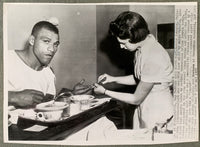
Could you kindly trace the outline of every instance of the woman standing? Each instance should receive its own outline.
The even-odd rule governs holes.
[[[120,14],[114,21],[110,23],[110,33],[116,37],[119,43],[121,48],[131,51],[135,51],[134,66],[134,74],[120,77],[116,77],[106,74],[99,76],[98,81],[105,79],[105,81],[101,83],[104,84],[114,82],[118,84],[131,85],[138,85],[134,93],[125,93],[117,92],[106,89],[102,86],[98,84],[95,84],[96,88],[93,90],[98,94],[105,94],[115,99],[131,104],[137,105],[134,116],[133,125],[134,129],[139,128],[152,128],[158,124],[163,124],[167,122],[173,115],[173,98],[171,93],[169,87],[172,81],[173,67],[171,63],[170,58],[168,54],[164,48],[158,43],[152,34],[150,34],[147,23],[142,16],[134,12],[128,11]],[[136,83],[136,79],[138,79],[140,83]],[[168,123],[168,128],[170,125]]]

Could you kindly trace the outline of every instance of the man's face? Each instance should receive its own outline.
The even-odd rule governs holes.
[[[34,36],[34,38],[33,51],[35,56],[42,66],[47,66],[51,61],[58,48],[59,42],[59,35],[55,33],[54,32],[44,28],[42,28],[42,29],[38,31],[37,35]]]

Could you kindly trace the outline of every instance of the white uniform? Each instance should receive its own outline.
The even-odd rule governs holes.
[[[135,77],[144,82],[155,83],[155,84],[150,92],[143,102],[139,105],[135,111],[134,118],[133,123],[134,121],[133,127],[136,128],[152,128],[154,127],[156,123],[162,123],[167,121],[173,114],[173,98],[169,88],[170,84],[171,85],[173,73],[173,67],[168,54],[166,50],[155,40],[154,36],[150,34],[151,35],[148,35],[143,46],[136,51],[135,58],[135,67],[134,71]]]

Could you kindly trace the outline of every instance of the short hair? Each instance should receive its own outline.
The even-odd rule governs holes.
[[[148,28],[148,26],[144,18],[139,14],[135,12],[129,11],[124,11],[126,12],[122,12],[114,21],[110,23],[109,32],[113,35],[120,38],[121,39],[130,39],[130,42],[133,43],[137,43],[144,40],[150,32]]]
[[[44,28],[53,32],[56,34],[59,34],[59,31],[57,27],[51,23],[47,21],[41,21],[37,23],[36,23],[33,28],[31,34],[31,35],[36,36],[41,29]]]

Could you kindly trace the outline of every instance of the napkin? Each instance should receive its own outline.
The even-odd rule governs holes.
[[[37,132],[39,132],[44,130],[49,127],[45,126],[37,125],[32,125],[34,126],[24,129],[24,131]]]

